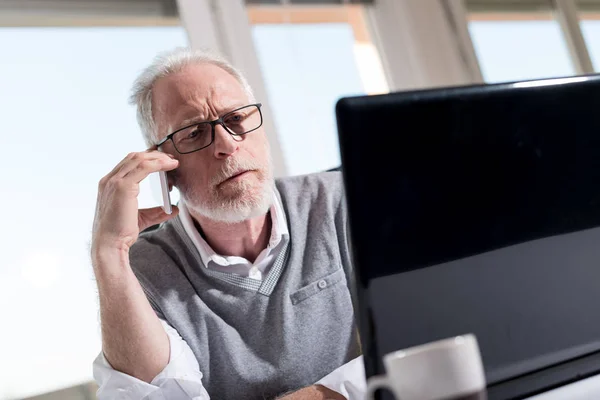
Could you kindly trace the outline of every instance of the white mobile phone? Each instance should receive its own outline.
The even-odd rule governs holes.
[[[153,196],[156,201],[160,201],[162,204],[161,206],[166,214],[172,214],[172,209],[170,196],[168,184],[167,172],[163,171],[158,171],[158,172],[150,174],[150,183],[152,188]]]
[[[162,198],[162,203],[163,201],[162,208],[167,215],[172,213],[172,208],[169,189],[168,184],[167,171],[158,171],[159,176]]]

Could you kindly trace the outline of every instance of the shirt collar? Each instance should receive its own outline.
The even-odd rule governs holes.
[[[190,238],[198,251],[205,267],[208,267],[210,262],[215,262],[222,265],[245,263],[251,264],[249,261],[241,257],[221,255],[217,254],[201,235],[195,225],[193,219],[182,198],[178,203],[179,213],[179,217],[186,233]],[[270,239],[267,248],[270,249],[275,248],[281,241],[284,236],[289,236],[289,232],[285,213],[282,206],[281,201],[277,192],[273,189],[273,201],[269,210],[272,222]]]

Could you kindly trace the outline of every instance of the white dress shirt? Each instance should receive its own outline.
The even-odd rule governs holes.
[[[169,338],[170,344],[170,358],[166,367],[149,384],[132,376],[114,370],[101,352],[93,363],[94,377],[99,386],[97,394],[98,399],[140,400],[186,399],[201,400],[209,400],[209,396],[201,382],[203,376],[192,350],[175,329],[162,319],[160,320]],[[259,280],[265,276],[283,247],[282,238],[289,235],[285,213],[278,196],[274,195],[274,201],[270,211],[272,223],[271,233],[268,245],[259,255],[254,263],[242,257],[218,255],[203,238],[195,227],[193,220],[182,200],[179,204],[179,215],[184,229],[198,251],[205,267],[223,272],[233,273]],[[343,395],[349,400],[363,400],[366,392],[366,385],[363,361],[361,356],[340,367],[316,383],[324,386]]]

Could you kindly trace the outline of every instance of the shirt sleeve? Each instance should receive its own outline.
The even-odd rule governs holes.
[[[343,365],[326,376],[317,382],[316,384],[321,385],[344,396],[348,400],[361,400],[365,399],[366,393],[366,381],[363,360],[363,356],[360,356]]]
[[[143,381],[114,369],[112,367],[102,352],[98,355],[93,364],[93,376],[99,386],[97,394],[98,400],[155,400],[178,399],[209,400],[210,398],[203,385],[201,380],[203,376],[199,369],[199,365],[189,345],[184,341],[176,330],[165,321],[161,319],[161,323],[168,336],[170,344],[170,359],[166,367],[149,383]]]

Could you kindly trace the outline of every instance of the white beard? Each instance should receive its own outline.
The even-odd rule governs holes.
[[[224,164],[220,171],[212,178],[208,189],[199,194],[195,188],[183,187],[178,188],[187,207],[195,213],[213,221],[231,224],[240,222],[266,214],[269,210],[273,202],[274,188],[274,180],[272,174],[272,161],[268,159],[266,165],[252,160],[240,161],[234,158],[230,158]],[[217,184],[241,169],[255,170],[258,175],[259,188],[243,180],[239,182],[224,184],[234,186],[221,190],[217,188]],[[227,189],[233,193],[229,197],[224,193]]]
[[[266,214],[269,210],[273,202],[273,184],[263,184],[261,192],[256,196],[252,198],[229,199],[225,199],[209,206],[205,203],[188,199],[182,192],[182,196],[185,202],[187,208],[198,214],[216,222],[221,222],[231,224],[237,223]]]

